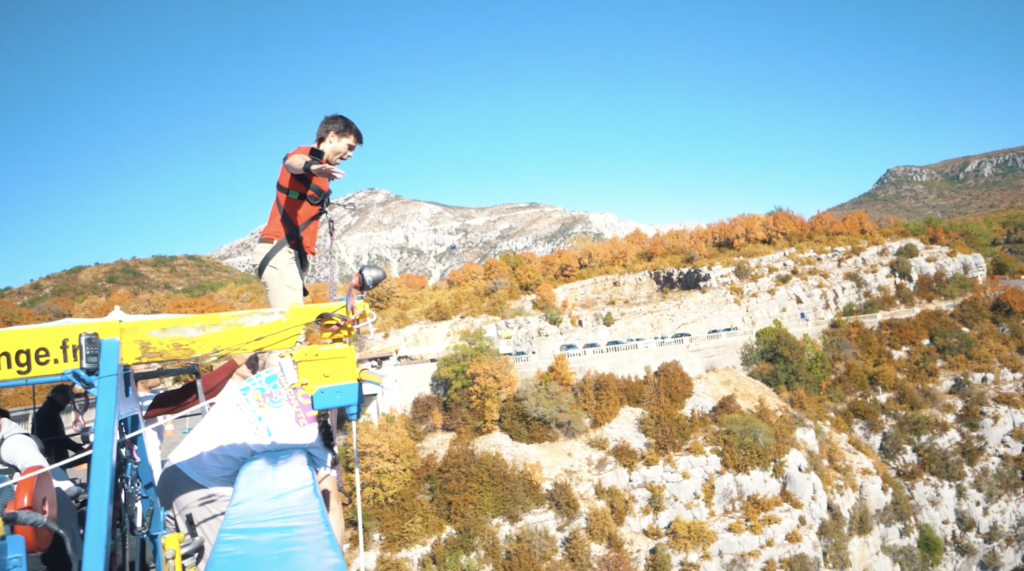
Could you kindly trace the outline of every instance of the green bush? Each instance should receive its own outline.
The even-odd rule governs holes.
[[[460,343],[450,346],[440,357],[437,362],[436,370],[431,379],[433,392],[442,396],[447,402],[453,395],[469,387],[473,382],[466,372],[473,361],[498,358],[500,354],[492,341],[486,337],[484,331],[480,328],[461,334]]]
[[[557,441],[560,437],[559,433],[546,423],[531,417],[527,412],[521,400],[517,398],[510,398],[503,400],[499,415],[499,428],[514,441],[529,444],[534,444]]]
[[[665,486],[657,484],[649,484],[645,487],[651,494],[647,504],[655,514],[665,509]]]
[[[734,275],[738,278],[742,280],[747,280],[752,279],[755,275],[753,268],[745,261],[740,261],[734,268]]]
[[[958,273],[951,276],[946,279],[940,290],[941,295],[947,299],[955,299],[963,296],[971,292],[974,286],[974,281],[969,277],[963,274]]]
[[[617,526],[622,526],[632,507],[630,497],[625,494],[622,489],[614,486],[606,488],[598,484],[595,490],[596,496],[608,505],[612,519]]]
[[[1007,276],[1012,276],[1016,275],[1022,271],[1022,266],[1021,261],[1011,255],[1004,252],[999,252],[993,256],[990,262],[990,273],[994,275]]]
[[[832,568],[841,569],[849,567],[850,563],[850,556],[848,548],[850,540],[846,530],[847,522],[840,510],[830,504],[828,508],[829,517],[825,518],[819,527],[818,534],[822,549],[825,565]]]
[[[851,271],[844,274],[844,278],[854,283],[859,290],[863,290],[867,286],[867,282],[861,273],[855,271]]]
[[[880,521],[887,525],[893,525],[897,523],[908,524],[911,520],[913,516],[913,511],[908,494],[903,483],[889,476],[885,476],[882,481],[891,490],[891,501],[881,510],[880,517]]]
[[[918,549],[913,546],[902,546],[892,550],[889,554],[891,560],[898,565],[902,571],[928,571],[931,566],[930,562],[920,549]]]
[[[556,308],[547,308],[543,313],[546,319],[550,324],[555,326],[560,325],[563,319],[563,313],[560,309]]]
[[[563,523],[570,523],[576,519],[580,513],[580,503],[571,485],[565,479],[557,479],[552,483],[552,487],[547,493],[547,497],[549,504]]]
[[[558,540],[543,526],[537,525],[527,527],[516,534],[506,547],[503,558],[495,567],[497,571],[534,571],[540,568],[558,554]]]
[[[951,482],[961,481],[965,475],[963,458],[957,447],[942,447],[930,442],[927,446],[918,446],[915,450],[919,456],[921,468],[926,472],[938,478]]]
[[[626,468],[627,470],[631,471],[638,465],[640,458],[640,452],[624,441],[620,441],[613,446],[610,451],[612,457]]]
[[[519,401],[528,417],[548,425],[552,429],[569,438],[573,438],[587,430],[583,409],[576,405],[574,393],[554,382],[529,382],[522,384],[514,400]]]
[[[665,544],[660,542],[655,544],[654,548],[649,552],[645,560],[644,567],[644,571],[673,571],[671,555]]]
[[[868,534],[872,531],[874,526],[873,515],[867,503],[863,500],[859,500],[854,505],[851,511],[851,515],[849,525],[849,534],[853,536],[863,536]]]
[[[776,275],[776,279],[780,284],[785,284],[792,280],[792,275],[788,273],[781,273]]]
[[[615,322],[615,318],[610,311],[607,311],[603,318],[603,326],[609,327],[613,326]]]
[[[902,257],[910,259],[918,257],[920,254],[919,250],[916,244],[908,242],[900,247],[896,252],[896,257]]]
[[[975,343],[975,339],[967,333],[959,329],[951,329],[938,331],[931,335],[930,342],[940,354],[949,357],[968,354],[973,348]]]
[[[785,568],[789,571],[819,571],[821,568],[821,560],[804,553],[798,553],[788,558],[785,563]]]
[[[721,447],[722,464],[730,471],[746,472],[756,468],[764,470],[768,469],[773,461],[780,457],[777,434],[774,428],[752,414],[746,413],[740,413],[720,416],[716,421],[720,428],[714,439]]]
[[[801,388],[810,394],[817,395],[821,381],[829,375],[832,365],[827,353],[819,349],[811,339],[805,335],[802,341],[793,336],[780,321],[775,320],[772,326],[761,329],[756,332],[754,340],[745,344],[741,352],[741,362],[752,377],[761,381],[773,388],[784,387],[790,390]]]
[[[910,281],[913,276],[913,266],[908,257],[897,257],[891,266],[891,270],[895,275],[904,280]]]
[[[592,557],[590,541],[581,528],[573,528],[563,541],[563,558],[568,564],[569,569],[573,571],[592,571]]]
[[[609,507],[604,505],[598,505],[589,511],[587,515],[587,522],[586,527],[588,536],[592,542],[598,545],[603,546],[619,541],[619,531],[618,527],[614,521]]]
[[[917,544],[918,548],[925,556],[929,561],[933,567],[937,566],[941,563],[944,553],[944,543],[930,524],[924,524],[920,530]]]

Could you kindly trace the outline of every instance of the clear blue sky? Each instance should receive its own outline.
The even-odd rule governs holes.
[[[81,264],[157,254],[206,253],[266,222],[281,157],[295,146],[311,143],[321,116],[339,111],[357,122],[367,141],[343,167],[348,176],[332,185],[335,196],[377,186],[407,197],[463,206],[535,201],[577,210],[605,211],[639,222],[708,221],[782,205],[808,215],[864,193],[887,168],[1024,145],[1024,33],[1024,1],[984,2],[324,2],[309,4],[262,2],[0,2],[0,161],[3,207],[0,225],[0,288]]]

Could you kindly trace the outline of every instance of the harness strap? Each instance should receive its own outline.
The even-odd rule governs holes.
[[[291,199],[304,199],[312,204],[317,205],[321,203],[325,197],[329,194],[329,190],[322,189],[310,180],[307,184],[306,176],[293,176],[293,180],[299,183],[306,190],[305,194],[285,187],[279,183],[276,184],[277,191]]]
[[[297,226],[286,213],[282,204],[277,202],[279,214],[286,231],[286,237],[277,241],[262,259],[257,269],[257,277],[261,279],[271,261],[285,246],[290,244],[289,235],[298,236],[297,243],[291,247],[298,253],[303,270],[308,264],[308,257],[302,245],[301,233],[314,221],[320,219],[328,210],[323,204],[316,214]],[[309,295],[303,283],[303,296]]]

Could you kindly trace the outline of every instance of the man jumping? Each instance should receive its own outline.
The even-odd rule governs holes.
[[[300,146],[285,156],[276,187],[277,193],[268,221],[254,250],[251,259],[266,290],[271,308],[286,308],[295,303],[301,304],[305,295],[304,281],[310,266],[309,257],[315,255],[319,217],[324,215],[329,198],[329,182],[341,178],[346,174],[335,166],[351,157],[357,145],[362,145],[363,139],[361,132],[352,121],[341,115],[329,115],[324,118],[318,129],[315,143],[311,146]]]

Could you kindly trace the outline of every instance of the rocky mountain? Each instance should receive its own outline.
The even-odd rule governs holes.
[[[830,210],[833,214],[840,215],[859,209],[876,218],[886,215],[915,220],[931,216],[947,217],[977,214],[1024,205],[1024,146],[944,161],[926,166],[905,166],[890,168],[869,191]]]
[[[331,214],[335,227],[334,253],[339,272],[343,277],[362,264],[377,264],[394,273],[413,273],[426,275],[432,282],[441,279],[447,271],[471,261],[479,262],[507,250],[545,254],[567,245],[577,236],[611,237],[624,235],[638,229],[648,233],[686,225],[681,224],[656,227],[620,220],[608,213],[573,212],[557,207],[533,203],[509,204],[487,207],[456,207],[404,198],[382,189],[368,189],[344,196],[341,201],[355,203],[355,210],[333,208]],[[217,249],[211,255],[240,270],[254,272],[249,260],[250,253],[258,238],[261,226],[246,236]],[[329,238],[327,224],[321,223],[318,238],[319,249],[307,283],[327,282]]]

